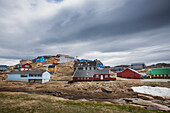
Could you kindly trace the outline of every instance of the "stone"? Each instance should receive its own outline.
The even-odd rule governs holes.
[[[109,90],[104,88],[101,88],[102,91],[107,93],[111,93],[113,92]]]

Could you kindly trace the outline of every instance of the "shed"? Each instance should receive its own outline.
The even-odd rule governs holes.
[[[27,82],[40,83],[44,83],[49,81],[50,80],[50,76],[51,76],[49,72],[45,71],[14,71],[9,73],[8,74],[8,81],[14,81]]]

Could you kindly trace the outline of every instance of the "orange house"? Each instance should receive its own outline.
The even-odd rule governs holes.
[[[54,72],[54,74],[57,70],[57,69],[56,65],[49,65],[48,68],[49,73],[50,72]]]

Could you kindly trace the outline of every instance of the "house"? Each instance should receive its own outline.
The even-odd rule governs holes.
[[[79,61],[75,61],[74,67],[74,71],[79,70],[94,70],[103,69],[103,64],[98,60],[96,60],[92,61],[88,60],[82,62],[81,60]]]
[[[51,64],[59,64],[59,60],[57,59],[52,59],[48,61],[44,61],[43,60],[42,65]]]
[[[26,82],[41,83],[45,83],[50,81],[50,76],[51,76],[49,72],[45,71],[16,71],[8,73],[8,81],[15,81]]]
[[[36,62],[42,62],[47,60],[42,56],[39,56],[38,58],[37,56]]]
[[[0,71],[7,71],[8,69],[9,68],[5,65],[0,65]]]
[[[111,67],[111,71],[115,71],[117,73],[122,71],[129,67],[129,65],[117,65],[119,66]]]
[[[139,70],[144,69],[146,67],[144,63],[132,63],[131,66],[132,69]]]
[[[56,57],[60,59],[59,63],[63,63],[70,62],[75,60],[75,58],[67,55],[57,54],[57,56]]]
[[[20,64],[31,63],[33,63],[32,60],[23,60],[23,58],[20,62]]]
[[[56,73],[57,69],[56,65],[49,65],[48,67],[48,71],[54,73]]]
[[[107,81],[116,80],[116,78],[111,75],[109,70],[107,69],[103,69],[105,70],[76,70],[74,73],[73,77],[73,81]]]
[[[25,63],[27,64],[22,64],[20,67],[20,69],[21,71],[32,70],[32,68],[31,64]]]
[[[170,68],[152,68],[154,69],[150,70],[147,72],[148,78],[170,78]]]
[[[142,74],[135,70],[130,68],[126,68],[124,71],[117,73],[117,77],[128,78],[135,79],[139,79],[146,78],[146,75],[144,74]]]
[[[19,64],[15,65],[14,70],[17,71],[23,71],[32,70],[32,68],[31,64],[26,63],[24,64]]]

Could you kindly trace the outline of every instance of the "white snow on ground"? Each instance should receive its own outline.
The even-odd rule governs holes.
[[[158,87],[144,86],[140,86],[138,87],[132,87],[133,91],[136,92],[145,94],[149,94],[154,96],[169,97],[170,97],[170,88],[162,87]]]
[[[170,79],[143,79],[145,80],[141,80],[141,82],[170,82]]]

